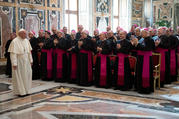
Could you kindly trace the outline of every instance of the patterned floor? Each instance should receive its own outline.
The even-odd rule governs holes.
[[[22,98],[16,97],[12,94],[11,79],[6,78],[5,75],[0,75],[0,119],[179,119],[179,82],[176,82],[166,87],[156,91],[155,93],[148,95],[142,95],[137,93],[133,91],[122,91],[110,89],[106,89],[93,87],[83,87],[71,84],[64,83],[44,82],[39,80],[33,81],[33,86],[32,90],[33,94]]]

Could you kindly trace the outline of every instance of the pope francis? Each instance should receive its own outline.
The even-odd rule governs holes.
[[[25,96],[31,93],[32,77],[32,71],[31,66],[33,62],[31,52],[32,49],[30,43],[27,39],[27,34],[25,30],[24,29],[20,29],[22,30],[19,30],[18,35],[12,42],[9,47],[8,52],[10,52],[10,56],[12,64],[12,79],[13,91],[15,95],[21,96]]]

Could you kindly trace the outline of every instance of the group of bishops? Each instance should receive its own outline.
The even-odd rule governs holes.
[[[83,26],[79,24],[78,28],[78,32],[72,29],[71,34],[67,34],[67,27],[65,27],[61,30],[57,30],[56,28],[52,28],[52,35],[50,31],[40,30],[36,39],[35,32],[32,31],[28,33],[29,40],[31,44],[32,48],[33,65],[32,66],[33,79],[41,79],[45,81],[65,82],[74,83],[84,86],[96,85],[98,87],[102,87],[107,88],[114,87],[120,90],[129,90],[133,88],[140,93],[148,94],[154,91],[154,85],[152,52],[156,52],[161,54],[161,65],[160,78],[161,86],[164,87],[164,85],[177,81],[177,71],[179,64],[177,58],[177,54],[179,50],[179,26],[177,29],[177,34],[175,34],[172,28],[161,27],[157,29],[147,28],[141,28],[136,25],[132,25],[132,27],[129,33],[118,26],[115,34],[112,30],[110,26],[107,27],[106,31],[101,33],[96,29],[94,32],[94,36],[90,36],[88,30],[83,30]],[[137,60],[136,69],[134,78],[132,77],[129,59],[129,55],[133,55]],[[115,55],[115,58],[112,62],[110,57]]]

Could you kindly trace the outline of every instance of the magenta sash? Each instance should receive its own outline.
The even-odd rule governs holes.
[[[119,86],[123,86],[124,84],[124,62],[126,57],[128,57],[128,55],[126,54],[119,53],[117,54],[118,60],[118,76],[117,83]]]
[[[80,53],[83,53],[88,54],[88,80],[89,82],[93,80],[92,73],[92,52],[91,51],[81,50],[80,49]]]
[[[167,50],[169,49],[157,48],[156,52],[159,52],[161,55],[161,60],[160,73],[160,80],[163,81],[164,81],[165,77],[165,63],[166,65],[165,60],[165,52],[169,51]]]
[[[54,53],[57,54],[57,66],[56,77],[58,78],[62,78],[62,77],[63,71],[62,73],[63,65],[63,54],[64,54],[67,52],[61,49],[56,49],[55,48]]]
[[[179,69],[179,55],[177,55],[177,69]]]
[[[173,75],[171,76],[176,75],[176,56],[175,49],[171,49],[170,52],[170,74]]]
[[[107,80],[106,82],[107,78],[106,79],[107,76],[107,68],[106,70],[107,67],[106,62],[107,64],[106,60],[107,62],[107,56],[109,55],[99,54],[98,53],[98,58],[99,56],[101,60],[100,69],[100,86],[106,86]]]
[[[52,78],[52,49],[46,50],[47,49],[42,49],[41,52],[43,52],[47,53],[47,78]]]
[[[150,69],[149,65],[150,61],[149,63],[150,59],[149,61],[150,57],[151,55],[152,57],[152,51],[138,51],[138,55],[140,55],[144,56],[143,60],[143,64],[142,77],[142,85],[145,89],[146,88],[150,87]]]
[[[71,79],[76,79],[77,77],[77,58],[75,53],[71,53]]]

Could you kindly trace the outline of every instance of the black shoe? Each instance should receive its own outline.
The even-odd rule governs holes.
[[[30,94],[25,94],[27,95],[18,95],[18,97],[25,97],[29,95]]]

